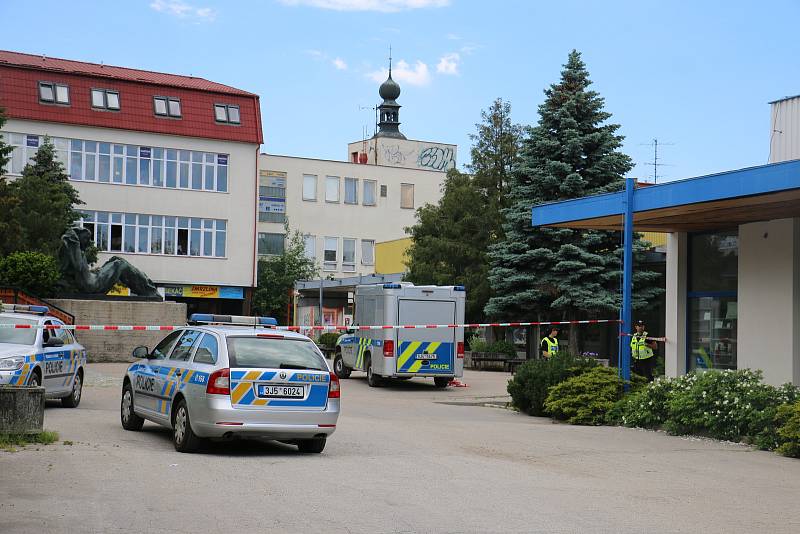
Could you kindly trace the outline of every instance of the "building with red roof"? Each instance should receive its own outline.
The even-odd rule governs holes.
[[[191,311],[249,313],[249,299],[256,282],[256,241],[258,150],[263,140],[258,94],[201,78],[5,51],[0,51],[0,104],[8,119],[1,133],[14,150],[6,175],[17,177],[48,135],[54,142],[57,152],[84,204],[81,224],[92,231],[103,262],[112,255],[122,256],[149,275],[170,299],[188,302]]]

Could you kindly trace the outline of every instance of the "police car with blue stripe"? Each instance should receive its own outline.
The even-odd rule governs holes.
[[[49,308],[45,306],[2,305],[0,316],[0,385],[25,386],[44,386],[47,399],[60,399],[65,407],[75,408],[80,404],[86,361],[86,352],[83,346],[78,343],[71,332],[63,327],[64,323],[58,319],[49,315]]]
[[[137,361],[128,368],[123,381],[121,404],[121,423],[126,430],[140,430],[146,420],[172,429],[174,448],[180,452],[190,452],[198,449],[204,440],[242,437],[263,438],[296,444],[301,452],[318,453],[323,451],[328,437],[335,431],[340,408],[340,384],[315,343],[302,334],[272,329],[278,324],[273,318],[193,314],[188,325],[169,334],[152,349],[138,347],[132,352]]]

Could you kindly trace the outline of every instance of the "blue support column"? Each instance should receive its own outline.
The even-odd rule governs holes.
[[[625,193],[623,197],[623,214],[624,218],[623,241],[623,271],[622,304],[620,315],[619,358],[619,367],[622,378],[627,381],[631,378],[631,358],[630,339],[622,334],[632,332],[632,287],[633,265],[633,225],[634,179],[628,178],[626,182]]]

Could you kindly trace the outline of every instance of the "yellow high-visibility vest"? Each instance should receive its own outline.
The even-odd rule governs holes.
[[[558,339],[551,340],[548,336],[542,339],[547,345],[548,349],[547,351],[551,356],[557,353],[559,349]]]
[[[648,359],[654,355],[653,351],[647,344],[646,338],[648,334],[644,332],[640,334],[636,333],[632,335],[632,339],[630,344],[632,353],[632,358],[638,360]]]

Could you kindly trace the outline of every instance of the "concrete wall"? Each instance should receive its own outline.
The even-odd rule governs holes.
[[[144,302],[111,300],[107,301],[94,300],[50,299],[52,303],[74,315],[76,324],[111,325],[186,325],[186,304],[173,302]],[[168,332],[126,331],[76,331],[76,338],[86,349],[89,362],[97,362],[132,361],[131,352],[136,346],[145,345],[152,349]]]
[[[369,164],[439,171],[444,172],[457,167],[457,146],[451,144],[380,137],[366,140],[366,147],[367,159]],[[357,152],[365,152],[363,140],[348,144],[348,154],[347,161],[352,161],[352,153]]]
[[[361,240],[372,240],[376,243],[406,238],[404,228],[415,224],[415,210],[425,204],[438,202],[445,173],[394,167],[355,164],[343,162],[261,154],[259,164],[260,170],[286,173],[286,215],[290,228],[315,237],[315,255],[318,265],[322,267],[324,237],[335,237],[339,239],[338,264],[336,270],[325,270],[324,276],[332,275],[336,278],[375,273],[375,265],[362,263]],[[355,270],[346,272],[342,268],[342,238],[353,238],[357,240]],[[326,176],[336,176],[340,178],[340,202],[325,202],[325,184]],[[344,177],[358,179],[358,204],[344,204]],[[303,200],[303,175],[317,175],[317,197],[315,201]],[[375,206],[363,206],[363,180],[373,180],[377,182]],[[400,208],[401,184],[414,184],[414,209]],[[259,232],[284,234],[283,223],[261,223],[257,224]],[[387,197],[380,197],[381,186],[387,186]]]
[[[800,345],[798,341],[800,296],[800,219],[783,219],[747,224],[739,226],[738,327],[738,349],[737,368],[762,369],[766,382],[776,385],[791,380],[800,385]]]
[[[226,244],[226,258],[217,258],[117,252],[99,254],[99,264],[103,263],[113,255],[121,256],[146,273],[157,283],[220,285],[251,287],[255,285],[255,232],[257,201],[256,181],[257,177],[257,146],[252,144],[100,128],[16,120],[9,120],[2,130],[17,133],[145,146],[190,150],[228,154],[228,192],[216,192],[82,181],[71,181],[85,204],[81,208],[88,210],[154,215],[211,218],[227,221]]]
[[[666,248],[666,293],[665,350],[665,376],[675,377],[686,373],[686,348],[687,344],[686,333],[687,271],[687,249],[688,239],[686,233],[675,233],[667,235]]]

